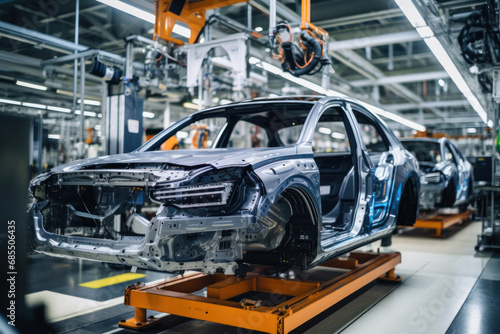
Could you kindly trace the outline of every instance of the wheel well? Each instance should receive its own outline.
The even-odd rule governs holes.
[[[283,191],[280,195],[288,201],[293,209],[293,213],[286,225],[286,229],[284,237],[279,246],[275,249],[263,252],[261,251],[247,251],[244,256],[244,261],[254,263],[277,266],[296,267],[307,269],[316,256],[317,252],[318,238],[318,229],[319,219],[318,210],[311,196],[306,190],[299,187],[290,187]]]
[[[284,190],[281,195],[289,201],[292,206],[293,210],[293,216],[297,216],[301,217],[310,216],[311,220],[310,220],[313,225],[317,225],[319,222],[319,211],[314,202],[310,196],[306,191],[301,189],[297,187],[291,187]]]
[[[399,205],[397,221],[397,225],[413,226],[417,218],[418,212],[418,199],[419,197],[417,183],[413,177],[410,177],[405,183],[401,197]]]

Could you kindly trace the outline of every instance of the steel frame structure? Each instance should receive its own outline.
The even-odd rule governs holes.
[[[126,288],[124,304],[135,307],[135,318],[121,321],[118,326],[131,329],[144,329],[161,321],[153,317],[147,317],[147,310],[153,310],[194,319],[208,321],[243,328],[277,334],[288,333],[378,278],[398,283],[402,279],[394,274],[395,266],[401,262],[401,253],[377,253],[351,252],[348,258],[335,258],[313,269],[342,269],[343,273],[332,278],[308,280],[288,279],[262,275],[262,266],[245,277],[226,276],[221,274],[207,275],[199,273],[190,273],[164,282],[148,285],[137,283]],[[251,299],[243,297],[257,293],[261,299]],[[206,288],[206,297],[198,294]],[[271,297],[268,299],[261,298],[263,295]]]

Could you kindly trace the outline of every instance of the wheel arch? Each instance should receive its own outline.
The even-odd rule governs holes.
[[[396,221],[397,225],[409,226],[413,226],[418,216],[419,204],[419,183],[418,179],[415,175],[411,174],[404,183],[402,187],[402,192],[398,208],[398,212]],[[416,208],[413,210],[409,210],[413,207]]]

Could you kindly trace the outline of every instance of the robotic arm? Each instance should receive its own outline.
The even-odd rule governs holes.
[[[281,65],[284,71],[288,72],[297,77],[304,75],[311,75],[319,72],[324,65],[331,64],[325,50],[328,40],[328,33],[322,29],[317,27],[310,23],[310,0],[302,0],[302,18],[301,31],[298,45],[293,42],[293,36],[290,26],[284,21],[278,23],[274,32],[274,39],[273,58],[281,60]]]

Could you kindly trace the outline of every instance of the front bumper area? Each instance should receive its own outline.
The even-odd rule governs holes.
[[[425,184],[421,184],[419,199],[419,205],[421,209],[426,210],[431,210],[437,208],[439,204],[442,200],[442,193],[445,188],[445,184],[446,183],[442,182],[437,184],[431,184],[429,183]]]
[[[173,272],[187,270],[200,270],[205,273],[214,273],[221,270],[226,274],[233,274],[238,265],[235,261],[243,258],[244,238],[246,228],[256,222],[255,215],[247,214],[212,217],[169,217],[159,214],[150,221],[144,236],[124,236],[117,240],[92,238],[88,237],[53,234],[45,230],[42,212],[42,203],[38,202],[31,207],[30,212],[33,222],[36,252],[43,253],[48,255],[72,258],[79,258],[97,261],[122,264],[161,271]]]

